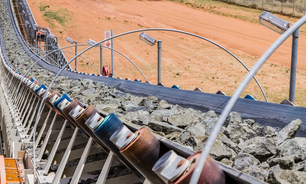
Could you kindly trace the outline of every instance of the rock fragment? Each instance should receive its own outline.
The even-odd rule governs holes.
[[[259,164],[261,162],[253,156],[253,155],[245,153],[239,153],[237,156],[237,157],[234,162],[233,167],[236,169],[241,171],[252,166],[255,166]]]
[[[285,140],[290,139],[295,137],[295,135],[301,126],[302,125],[302,121],[299,119],[297,119],[293,121],[286,126],[282,129],[279,131],[278,136],[278,144],[280,144],[285,141]]]

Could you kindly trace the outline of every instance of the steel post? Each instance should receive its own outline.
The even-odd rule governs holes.
[[[77,41],[75,41],[75,55],[77,56]],[[75,59],[75,70],[77,73],[77,57]]]
[[[299,29],[297,29],[297,30],[293,32],[292,37],[292,50],[291,63],[290,80],[289,98],[289,101],[294,102],[295,100],[295,95],[296,79],[297,63],[298,47]]]
[[[161,53],[162,41],[158,40],[160,41],[157,41],[158,53],[158,80],[157,84],[161,83]]]
[[[111,55],[112,69],[112,77],[115,77],[114,66],[114,60],[113,51],[112,49],[111,51]],[[111,48],[113,49],[113,39],[111,39]],[[111,37],[113,37],[113,30],[111,30]]]
[[[102,75],[103,69],[103,49],[102,51],[103,47],[101,43],[100,45],[100,75]]]

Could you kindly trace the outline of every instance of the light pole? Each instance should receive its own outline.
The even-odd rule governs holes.
[[[114,54],[113,50],[111,50],[111,54],[112,68],[112,77],[115,77],[114,66]],[[113,39],[111,39],[111,48],[113,48]],[[111,37],[113,37],[113,30],[111,30]]]
[[[156,43],[157,42],[157,46],[158,54],[157,62],[158,64],[157,69],[158,67],[157,71],[158,75],[157,76],[157,84],[160,84],[161,82],[161,53],[162,41],[159,41],[161,40],[156,41],[153,37],[151,37],[145,33],[143,32],[139,35],[139,39],[151,46],[154,46]]]
[[[295,100],[296,77],[297,65],[298,44],[299,30],[299,29],[297,29],[293,32],[292,37],[292,50],[291,61],[290,80],[289,97],[289,101],[294,102]],[[290,27],[290,23],[277,17],[274,15],[268,12],[264,11],[259,17],[259,23],[272,30],[278,33],[283,34]]]
[[[77,56],[77,41],[74,40],[68,37],[67,36],[66,41],[71,44],[75,44],[75,53]],[[77,73],[77,57],[75,57],[75,70]]]
[[[87,41],[88,44],[92,46],[95,45],[96,45],[95,47],[101,46],[100,47],[100,73],[102,76],[103,68],[103,52],[102,48],[103,48],[102,44],[97,45],[97,41],[96,43],[94,40],[90,39]]]

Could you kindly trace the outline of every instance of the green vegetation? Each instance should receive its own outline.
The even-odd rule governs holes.
[[[43,13],[43,16],[45,20],[49,23],[51,27],[55,27],[55,22],[59,23],[61,26],[65,26],[66,24],[70,19],[70,15],[69,11],[65,8],[61,8],[57,10],[50,10],[50,5],[45,5],[47,4],[40,3],[39,6],[40,11]]]
[[[45,11],[47,7],[48,8],[51,6],[47,5],[43,4],[44,3],[39,3],[39,7],[40,11]]]
[[[236,18],[242,20],[254,23],[258,23],[258,16],[263,11],[259,10],[252,10],[251,8],[243,7],[238,6],[233,4],[229,4],[225,2],[212,0],[167,0],[169,1],[178,2],[194,8],[201,9],[207,12],[211,13],[228,17]],[[256,12],[256,16],[244,15],[241,14],[241,12],[235,12],[231,11],[227,12],[226,9],[231,10],[238,10],[238,8],[243,11],[250,12]]]

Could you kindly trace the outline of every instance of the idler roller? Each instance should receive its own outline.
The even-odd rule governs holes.
[[[186,159],[181,159],[181,161],[177,163],[180,160],[174,156],[173,155],[173,151],[172,153],[168,153],[162,157],[160,158],[163,159],[157,162],[153,168],[154,171],[159,173],[163,177],[169,181],[168,184],[189,184],[190,181],[196,166],[197,165],[200,158],[202,152],[201,151],[192,155]],[[198,184],[225,184],[225,174],[210,157],[207,157],[206,161],[201,173],[200,177],[198,181]],[[187,169],[184,170],[185,166],[183,168],[183,166],[187,160],[188,161],[188,165]],[[183,170],[183,172],[177,179],[177,175],[182,172]],[[175,175],[175,178],[170,179],[172,175]],[[167,171],[163,169],[163,168],[167,168]],[[181,167],[181,170],[177,170],[180,169]],[[173,172],[175,173],[170,173]]]
[[[63,109],[62,112],[66,118],[76,126],[81,129],[79,126],[78,127],[75,121],[76,120],[72,118],[69,114],[76,106],[79,106],[83,108],[86,108],[86,106],[79,101],[80,100],[75,99],[74,100],[70,102],[68,106]]]
[[[81,115],[80,115],[75,119],[76,125],[77,126],[82,130],[88,135],[91,137],[102,146],[104,144],[100,144],[102,143],[92,131],[85,123],[91,116],[95,115],[100,118],[99,119],[100,124],[102,122],[104,118],[101,116],[100,115],[98,111],[93,105],[89,105],[82,113]]]
[[[122,128],[120,132],[113,136],[112,139],[117,146],[121,148],[120,152],[138,171],[142,173],[145,178],[149,180],[150,183],[155,184],[161,184],[165,183],[157,174],[152,171],[152,168],[158,160],[167,150],[153,134],[147,127],[143,127],[137,131],[133,134],[132,132],[128,132],[125,128]]]
[[[159,159],[155,164],[152,170],[158,175],[167,183],[170,181],[172,182],[176,180],[177,179],[188,169],[190,164],[189,160],[177,155],[174,151],[170,150]]]
[[[102,147],[102,149],[108,152],[108,148],[105,147],[103,142],[93,133],[92,129],[88,127],[85,123],[91,121],[89,122],[94,122],[98,125],[97,126],[101,124],[102,123],[104,119],[99,112],[93,105],[89,105],[75,120],[74,118],[75,123],[78,128],[82,130],[83,134],[84,132],[87,137],[92,137],[95,143],[99,145],[99,147]]]
[[[66,106],[67,107],[71,101],[71,99],[65,94],[64,94],[53,104],[54,108],[55,108],[60,112],[62,112],[63,108],[64,110]]]
[[[23,81],[26,86],[29,86],[34,80],[35,79],[31,78],[24,76],[24,77]]]
[[[69,113],[70,117],[72,117],[74,120],[78,118],[85,110],[84,108],[79,105],[78,105],[72,109]]]
[[[40,84],[41,85],[38,81],[36,81],[32,82],[32,83],[29,87],[30,89],[34,91],[39,88]]]
[[[55,111],[56,111],[57,114],[62,116],[62,115],[56,108],[55,109],[53,105],[61,96],[61,94],[59,92],[55,91],[53,91],[50,96],[45,99],[45,101],[49,107],[53,109]]]
[[[31,84],[35,81],[32,77],[30,80],[29,79],[27,85],[29,86]]]
[[[47,88],[46,89],[45,85],[42,84],[42,85],[35,90],[35,93],[39,96],[40,96],[45,93],[45,92]]]
[[[119,155],[119,150],[110,140],[110,138],[114,132],[115,132],[123,127],[123,123],[112,113],[111,114],[103,119],[102,123],[98,126],[97,125],[95,130],[93,131],[96,136],[108,147],[115,153]],[[88,122],[87,121],[87,126],[89,127],[93,127],[92,124],[93,123],[95,122],[93,121],[91,121],[92,123]],[[98,118],[97,122],[99,120]]]
[[[137,135],[132,132],[125,126],[121,127],[123,128],[117,130],[111,137],[110,139],[119,149],[123,149],[134,140],[137,136]]]
[[[142,175],[137,171],[138,169],[129,163],[129,162],[120,152],[118,148],[115,144],[114,145],[110,139],[110,138],[118,129],[120,130],[124,127],[123,123],[118,119],[119,118],[112,113],[106,117],[101,122],[101,115],[100,117],[96,114],[92,115],[86,122],[86,124],[89,128],[93,130],[94,135],[95,135],[102,141],[104,145],[116,155],[121,161],[137,175],[140,179],[144,179]]]
[[[48,90],[45,100],[45,103],[47,99],[50,98],[53,92],[52,88],[51,90],[50,88],[49,91]],[[40,96],[43,98],[45,93],[44,93]]]

